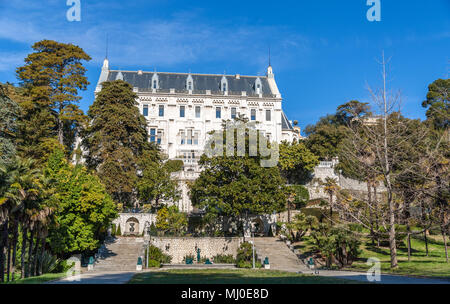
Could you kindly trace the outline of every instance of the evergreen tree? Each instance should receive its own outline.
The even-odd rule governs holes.
[[[445,130],[449,128],[450,124],[450,79],[438,79],[429,85],[427,94],[426,99],[422,104],[423,108],[428,108],[426,113],[427,119],[436,129],[441,129]]]
[[[108,192],[117,203],[130,206],[134,199],[133,195],[138,177],[138,164],[145,151],[153,151],[157,149],[149,143],[146,127],[147,123],[144,116],[140,114],[136,101],[137,95],[133,92],[130,84],[121,80],[102,83],[102,88],[88,112],[90,123],[83,133],[83,144],[87,151],[86,160],[89,167],[96,170],[100,178],[105,185]]]
[[[16,102],[12,100],[8,97],[7,90],[8,90],[7,86],[0,84],[0,166],[9,163],[12,159],[16,152],[15,142],[17,131],[17,122],[19,115],[19,107]]]
[[[46,127],[51,129],[51,135],[55,136],[61,146],[65,144],[67,151],[71,151],[75,136],[75,129],[83,123],[85,119],[83,112],[79,108],[77,104],[81,97],[77,96],[79,90],[86,90],[89,83],[85,75],[86,69],[81,62],[92,59],[79,47],[75,45],[62,43],[50,40],[42,40],[33,45],[34,52],[28,55],[25,59],[25,65],[17,69],[18,78],[22,81],[22,85],[26,88],[31,99],[32,103],[27,106],[26,114],[30,116],[25,118],[36,123],[42,120],[50,120],[51,122],[44,125]]]

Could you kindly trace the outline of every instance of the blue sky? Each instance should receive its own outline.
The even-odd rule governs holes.
[[[381,0],[381,22],[368,22],[366,0],[232,1],[226,1],[100,0],[81,0],[81,22],[68,22],[66,18],[68,7],[65,0],[0,0],[0,82],[17,82],[14,69],[21,65],[33,42],[43,39],[51,39],[80,45],[93,59],[87,64],[90,86],[86,92],[82,92],[81,108],[86,111],[93,100],[93,93],[105,54],[106,35],[109,36],[109,58],[111,67],[126,70],[153,70],[174,72],[219,73],[250,75],[264,75],[267,67],[269,44],[271,48],[272,65],[278,85],[284,99],[284,109],[290,120],[298,120],[301,127],[316,122],[319,117],[334,112],[337,106],[353,99],[369,102],[368,84],[375,88],[380,86],[380,67],[377,62],[383,50],[391,59],[389,69],[389,87],[402,93],[402,110],[408,117],[423,118],[425,110],[420,105],[426,94],[428,84],[438,78],[447,78],[450,70],[450,0]]]

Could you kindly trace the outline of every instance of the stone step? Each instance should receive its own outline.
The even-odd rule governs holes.
[[[269,258],[269,262],[272,270],[273,269],[289,271],[307,271],[307,268],[303,264],[298,258],[296,254],[289,249],[284,242],[276,238],[255,238],[255,246],[257,255],[259,259],[263,261],[267,257]]]

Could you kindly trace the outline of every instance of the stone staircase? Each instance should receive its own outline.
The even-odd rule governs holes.
[[[258,257],[262,261],[260,262],[264,261],[265,257],[269,257],[270,270],[276,270],[307,273],[309,273],[308,269],[301,261],[296,254],[291,251],[284,242],[277,238],[273,237],[258,237],[254,239],[255,243],[255,250]]]
[[[136,271],[136,266],[139,255],[141,254],[144,242],[143,238],[135,237],[117,237],[105,241],[104,246],[99,250],[98,257],[95,263],[92,271],[101,272],[128,271]]]

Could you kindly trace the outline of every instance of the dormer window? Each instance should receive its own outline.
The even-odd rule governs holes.
[[[194,89],[193,86],[193,79],[191,75],[188,75],[187,79],[186,80],[186,86],[187,90],[192,91]]]
[[[225,93],[226,92],[228,91],[228,84],[227,80],[225,76],[223,76],[221,80],[221,91]]]
[[[255,93],[257,94],[261,94],[262,90],[262,84],[260,78],[258,77],[255,82],[254,89],[255,87]]]
[[[159,79],[158,74],[154,73],[152,77],[151,84],[152,89],[159,89]]]

